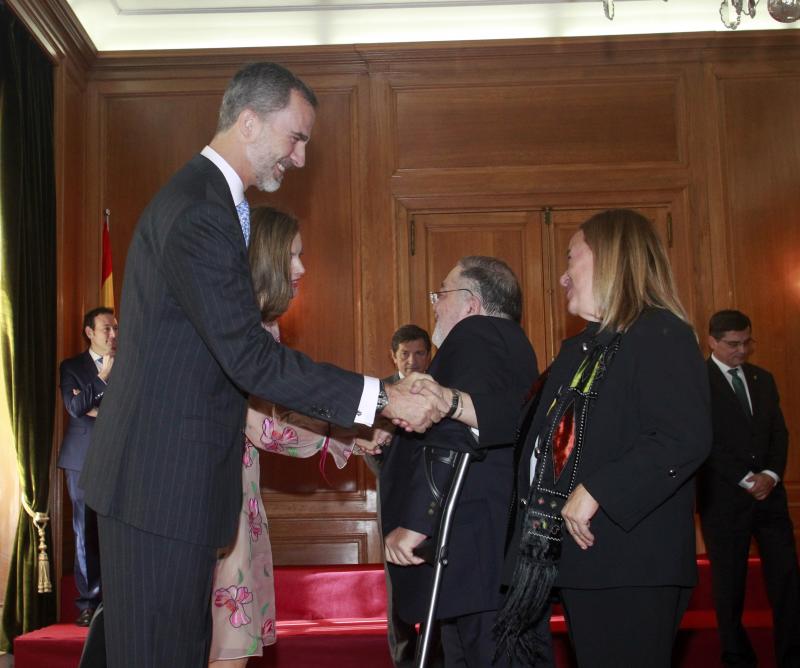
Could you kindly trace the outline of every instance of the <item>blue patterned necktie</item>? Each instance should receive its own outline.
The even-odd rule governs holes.
[[[246,245],[249,245],[250,229],[250,211],[249,204],[246,199],[239,203],[236,207],[237,212],[244,237]]]
[[[727,372],[731,375],[733,388],[738,399],[747,415],[752,415],[752,413],[748,399],[746,390],[742,379],[739,375],[739,368],[732,368]]]

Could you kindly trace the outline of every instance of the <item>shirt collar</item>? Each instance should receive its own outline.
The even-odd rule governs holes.
[[[201,152],[201,154],[212,162],[222,173],[228,184],[235,206],[237,206],[245,200],[243,182],[231,165],[217,152],[209,146],[205,146]]]
[[[741,370],[741,367],[731,367],[727,365],[714,356],[712,352],[711,357],[714,362],[715,362],[722,372],[727,379],[730,376],[729,371],[732,369],[737,369]]]

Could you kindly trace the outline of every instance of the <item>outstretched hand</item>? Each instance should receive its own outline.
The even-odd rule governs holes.
[[[389,402],[381,415],[391,419],[394,424],[408,431],[424,432],[433,424],[439,422],[449,409],[449,404],[444,400],[442,388],[429,376],[414,372],[396,384],[385,386]]]
[[[365,432],[356,439],[355,443],[361,452],[372,455],[378,455],[383,453],[382,448],[388,446],[391,442],[393,437],[394,431],[393,425],[384,420],[377,419],[371,430],[361,430]]]

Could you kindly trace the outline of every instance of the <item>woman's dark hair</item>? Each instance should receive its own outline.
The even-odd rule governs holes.
[[[253,286],[261,313],[263,322],[272,322],[287,310],[293,294],[291,283],[291,245],[299,230],[298,220],[288,214],[270,207],[257,207],[251,210],[250,222],[251,226],[248,254]]]

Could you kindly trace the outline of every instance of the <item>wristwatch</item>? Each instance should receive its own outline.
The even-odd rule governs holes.
[[[376,410],[376,414],[381,413],[389,403],[388,395],[386,391],[384,381],[379,379],[379,391],[377,401]]]

